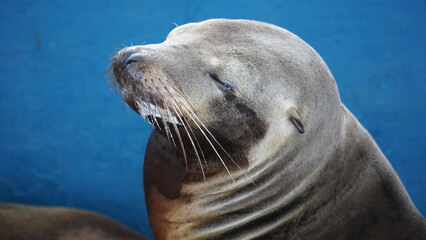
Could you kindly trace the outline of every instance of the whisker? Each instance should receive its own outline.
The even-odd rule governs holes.
[[[177,115],[183,126],[187,134],[192,145],[199,163],[202,173],[204,181],[205,183],[206,181],[206,179],[204,171],[199,154],[196,147],[195,146],[194,142],[186,126],[184,121],[183,120],[180,115],[181,115],[181,113],[176,104],[173,99],[172,105],[171,105],[176,113],[176,111],[179,111],[179,112]],[[188,126],[188,128],[190,128],[189,125]],[[176,107],[173,106],[174,104]],[[187,124],[188,124],[187,122],[185,123]]]
[[[165,120],[160,107],[159,108],[159,104],[155,101],[155,98],[152,98],[157,107],[158,107],[159,113],[161,117],[162,122],[165,129],[166,135],[169,141],[170,141],[174,144],[175,148],[177,146],[170,129],[166,121]],[[161,92],[159,91],[158,87],[155,87],[155,88],[159,94],[159,96],[162,96]],[[164,105],[164,100],[163,102],[163,107]]]
[[[146,100],[145,102],[149,105],[150,109],[150,114],[153,116],[154,124],[156,124],[159,129],[162,130],[162,129],[156,117],[158,112],[161,115],[159,106],[157,102],[156,102],[154,97],[152,97],[146,93],[144,93],[145,98]],[[154,102],[155,106],[151,103],[151,99]]]
[[[181,101],[187,105],[189,105],[189,101],[188,101],[183,93],[175,87],[174,86],[170,86],[173,90],[179,94],[180,98],[184,100],[185,101]],[[191,108],[191,106],[188,107]]]
[[[145,118],[151,126],[152,124],[153,126],[153,124],[149,118],[150,114],[152,117],[152,109],[151,105],[149,105],[145,99],[149,99],[146,94],[144,94],[144,98],[140,99],[143,106],[142,106],[146,112],[149,112],[146,116]]]
[[[200,151],[205,164],[207,165],[207,161],[206,159],[203,151],[200,144],[199,143],[197,138],[196,137],[196,136],[191,127],[189,127],[189,124],[187,120],[185,118],[184,120],[188,127],[191,133],[194,138],[198,148],[199,148]]]
[[[173,142],[173,143],[176,148],[176,143],[174,142],[173,135],[172,137],[171,131],[167,123],[164,118],[163,114],[162,114],[161,110],[159,111],[161,118],[161,119],[163,123],[168,140]]]
[[[219,146],[232,161],[240,170],[243,170],[230,155],[219,142],[214,136],[202,122],[194,112],[189,108],[189,110],[199,122],[206,131]],[[187,103],[182,102],[185,104]]]
[[[188,171],[188,164],[187,157],[183,142],[179,131],[174,118],[173,118],[168,106],[165,102],[164,105],[166,108],[167,113],[168,111],[169,118],[172,122],[172,124],[178,137],[178,139],[182,149],[185,162],[185,166],[187,171]]]
[[[199,125],[197,122],[191,115],[185,107],[181,108],[186,111],[184,112],[188,113],[187,114],[194,122],[206,139],[211,146],[214,151],[220,160],[227,172],[231,179],[235,182],[235,180],[232,176],[229,170],[224,161],[213,144],[203,130]]]
[[[183,122],[181,118],[181,120],[182,124],[184,121],[187,125],[191,133],[194,138],[198,148],[199,148],[200,151],[203,159],[206,165],[207,165],[207,162],[203,151],[200,144],[199,143],[197,138],[196,137],[196,136],[186,119],[184,117]],[[179,111],[179,115],[183,115],[179,107],[176,99],[173,95],[168,89],[166,86],[165,89],[168,92],[172,99],[173,103],[176,107],[177,108],[175,110]],[[182,96],[181,93],[180,93],[173,88],[176,92]],[[194,148],[194,150],[196,151],[197,155],[198,153],[195,147]],[[192,142],[192,138],[189,136],[191,140]],[[183,99],[186,101],[186,100],[184,97]]]
[[[256,184],[251,178],[248,174],[246,170],[240,167],[239,165],[230,155],[219,142],[208,129],[202,122],[194,112],[188,105],[185,101],[182,101],[182,103],[186,105],[186,107],[182,105],[183,109],[189,108],[188,109],[194,116],[196,118],[206,131],[213,139],[225,153],[237,167],[238,168],[242,171],[243,171],[244,175],[250,179],[251,183],[257,186]],[[194,123],[198,125],[195,120],[191,117],[194,122]],[[233,178],[234,182],[236,181]],[[188,113],[187,111],[188,115],[191,115]],[[204,132],[202,132],[203,134],[204,136]],[[209,142],[210,144],[210,141]]]
[[[176,146],[177,148],[177,145],[174,139],[173,133],[172,132],[169,126],[167,125],[167,121],[164,120],[164,124],[166,124],[167,126],[168,131],[172,142],[175,148]]]
[[[159,123],[158,122],[156,117],[155,116],[157,116],[157,112],[160,112],[159,107],[157,103],[153,97],[152,100],[153,100],[156,107],[155,110],[154,116],[154,120],[159,129],[162,130],[162,128],[161,128]]]

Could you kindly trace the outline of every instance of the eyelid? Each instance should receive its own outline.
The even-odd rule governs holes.
[[[210,73],[209,71],[208,75],[209,73],[210,78],[216,82],[218,87],[223,91],[229,91],[233,92],[233,88],[228,84],[220,80],[218,76],[214,73]]]

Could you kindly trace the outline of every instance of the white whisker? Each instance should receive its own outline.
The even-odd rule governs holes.
[[[206,182],[206,179],[204,171],[199,154],[192,138],[185,124],[189,124],[186,121],[184,122],[180,116],[181,114],[180,110],[174,101],[171,103],[173,104],[172,107],[173,107],[174,111],[179,111],[179,114],[177,114],[178,117],[182,123],[183,126],[187,134],[192,145],[199,163],[202,173],[204,181]],[[191,129],[189,125],[187,127]],[[176,107],[173,106],[174,104]]]
[[[175,121],[174,118],[170,117],[170,119],[172,119],[172,124],[178,137],[179,142],[181,146],[185,162],[185,165],[187,171],[188,169],[188,164],[187,157],[183,142],[179,131]],[[167,104],[165,102],[164,105],[169,115],[170,116],[171,116],[171,113],[169,108]]]
[[[182,108],[193,121],[199,129],[206,139],[211,146],[214,151],[220,160],[227,172],[231,179],[235,182],[235,180],[232,176],[229,170],[224,161],[213,144],[203,130],[199,125],[197,122],[191,115],[185,107]]]
[[[246,171],[247,170],[242,169],[239,165],[230,155],[219,142],[208,129],[202,122],[187,103],[184,101],[181,102],[185,105],[187,107],[183,106],[182,105],[183,109],[188,109],[194,116],[196,118],[206,131],[219,146],[231,160],[240,170],[242,170],[245,176],[249,177],[250,181],[256,186],[256,183],[251,179]],[[192,119],[194,122],[195,123],[198,125],[194,119]],[[190,115],[189,112],[188,115]]]
[[[176,143],[174,141],[173,137],[171,133],[171,131],[162,113],[160,112],[162,111],[159,111],[163,125],[165,129],[166,134],[169,141],[172,141],[175,147],[176,147]]]
[[[232,161],[240,170],[243,170],[230,155],[219,142],[208,129],[197,116],[191,109],[187,106],[191,112],[194,116],[196,118],[206,131],[219,146]],[[186,104],[185,102],[184,104]]]
[[[200,144],[199,143],[197,138],[196,137],[196,136],[186,119],[184,117],[183,122],[181,118],[180,120],[184,126],[184,122],[186,123],[191,133],[194,138],[198,148],[199,148],[200,151],[203,159],[206,165],[207,165],[207,162],[203,151]],[[166,86],[165,89],[168,92],[172,99],[173,103],[176,107],[176,110],[179,111],[178,115],[183,115],[179,107],[176,99],[173,95],[168,89]],[[173,88],[177,93],[181,95],[181,93],[174,88]],[[194,146],[194,151],[195,149],[197,156],[198,154],[197,150]],[[182,98],[185,102],[187,100],[182,96]],[[191,141],[192,141],[192,138],[188,135],[189,136]]]

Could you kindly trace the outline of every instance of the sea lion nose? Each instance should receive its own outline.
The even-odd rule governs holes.
[[[125,67],[126,67],[131,64],[136,63],[142,62],[143,60],[143,55],[140,53],[131,53],[133,54],[129,54],[127,59],[125,59],[124,66]]]

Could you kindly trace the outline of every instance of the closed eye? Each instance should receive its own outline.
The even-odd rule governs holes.
[[[227,83],[224,82],[220,80],[218,76],[214,73],[208,73],[210,78],[215,81],[219,89],[226,92],[233,92],[233,88]]]

